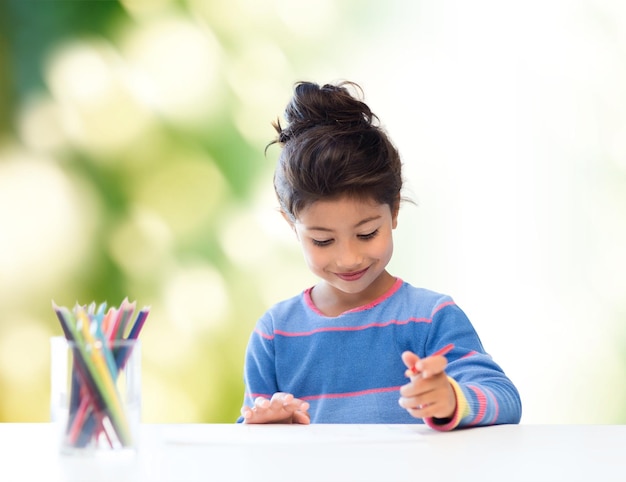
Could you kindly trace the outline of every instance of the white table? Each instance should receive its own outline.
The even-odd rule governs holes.
[[[111,453],[101,457],[64,456],[57,452],[55,432],[50,424],[0,423],[0,480],[13,482],[30,481],[142,482],[245,481],[261,482],[352,481],[366,482],[421,481],[541,482],[546,481],[587,482],[626,481],[626,425],[522,425],[498,426],[439,433],[421,425],[264,425],[252,426],[232,424],[146,424],[141,427],[140,447],[136,455],[118,457]]]

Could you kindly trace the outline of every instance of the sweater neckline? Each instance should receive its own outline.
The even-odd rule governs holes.
[[[341,313],[337,316],[341,316],[357,312],[365,311],[374,307],[386,300],[396,293],[402,285],[403,281],[401,278],[397,277],[394,283],[385,293],[368,303],[364,305],[356,307]],[[304,290],[303,295],[306,305],[317,314],[321,316],[328,317],[328,316],[321,312],[313,302],[311,294],[314,287],[314,285]]]

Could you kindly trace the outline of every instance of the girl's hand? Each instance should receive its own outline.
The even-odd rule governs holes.
[[[453,417],[456,410],[456,396],[445,372],[448,360],[443,356],[433,356],[421,359],[414,353],[407,351],[402,354],[402,359],[407,368],[405,375],[410,378],[410,382],[400,388],[399,404],[409,412],[414,418],[437,418],[444,419]],[[412,370],[414,366],[418,373]]]
[[[287,393],[277,392],[269,400],[263,397],[259,397],[255,399],[253,407],[244,406],[241,410],[241,413],[244,418],[244,423],[255,424],[271,423],[298,424],[310,424],[310,417],[307,411],[309,407],[308,403],[296,398],[291,394]]]

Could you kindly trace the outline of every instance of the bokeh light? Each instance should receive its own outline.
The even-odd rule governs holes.
[[[72,179],[48,158],[17,149],[5,151],[0,157],[0,223],[3,227],[0,238],[0,301],[10,304],[12,299],[27,300],[30,296],[47,290],[49,285],[61,279],[78,266],[88,256],[94,227],[91,217],[97,213],[96,205],[79,183]]]

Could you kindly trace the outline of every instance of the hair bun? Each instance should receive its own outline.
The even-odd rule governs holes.
[[[358,98],[363,96],[360,86],[352,82],[345,81],[335,85],[327,84],[320,87],[318,84],[310,82],[298,82],[294,88],[294,95],[285,110],[284,117],[288,124],[285,128],[281,127],[279,122],[273,124],[278,133],[277,141],[283,144],[309,129],[322,126],[331,126],[335,129],[344,130],[355,130],[371,128],[376,117],[365,103]],[[351,93],[349,89],[355,90],[355,94]]]

